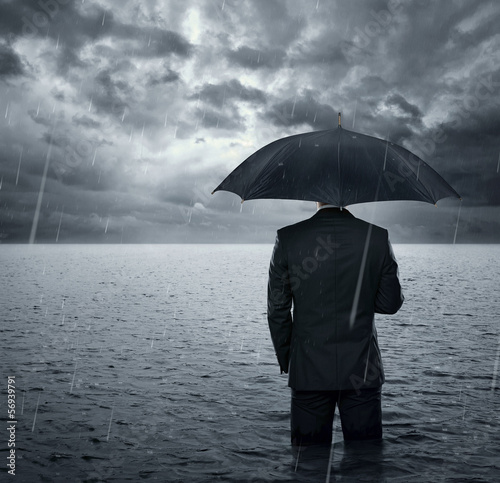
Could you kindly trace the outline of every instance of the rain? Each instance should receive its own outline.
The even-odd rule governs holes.
[[[227,0],[126,2],[42,0],[38,2],[3,1],[0,7],[0,140],[1,365],[4,392],[15,395],[15,405],[2,398],[3,417],[12,414],[15,441],[5,471],[13,471],[19,481],[232,481],[497,481],[500,477],[499,397],[500,345],[498,290],[500,248],[500,39],[498,32],[500,5],[495,1],[473,2],[349,2],[284,0],[245,2]],[[347,314],[342,322],[354,338],[365,303],[364,282],[378,269],[371,254],[381,228],[386,231],[397,261],[404,302],[396,314],[375,313],[374,326],[383,365],[374,364],[375,345],[366,345],[355,384],[366,385],[385,374],[382,389],[382,444],[355,445],[345,440],[338,406],[335,410],[331,443],[322,448],[291,445],[291,374],[282,374],[269,329],[269,307],[282,300],[266,293],[277,231],[315,216],[327,183],[337,183],[338,191],[351,201],[340,209],[369,224],[357,241],[363,247],[349,269],[354,281]],[[295,298],[289,312],[294,319],[298,293],[336,264],[354,241],[334,238],[340,233],[325,222],[320,244],[300,247],[299,263],[286,269]],[[293,136],[247,177],[238,167],[272,143]],[[332,268],[320,289],[326,305],[316,304],[309,317],[325,320],[334,299],[328,294],[338,274]],[[316,191],[304,196],[299,188],[313,178],[320,151],[328,163]],[[312,353],[331,340],[311,332],[305,339]],[[432,170],[453,190],[440,197],[430,180]],[[232,172],[246,196],[219,187]],[[340,163],[350,146],[351,165]],[[366,150],[365,136],[380,141]],[[361,183],[372,172],[370,189]],[[405,190],[415,196],[397,199]]]

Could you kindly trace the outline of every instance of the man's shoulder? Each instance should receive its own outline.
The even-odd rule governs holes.
[[[388,234],[388,230],[387,229],[369,222],[356,218],[355,219],[359,225],[364,226],[367,228],[371,227],[372,233],[378,234],[380,235],[384,235]]]
[[[303,220],[302,220],[293,224],[288,225],[280,228],[278,231],[281,234],[289,233],[298,230],[302,229],[311,224],[310,223],[311,218]]]

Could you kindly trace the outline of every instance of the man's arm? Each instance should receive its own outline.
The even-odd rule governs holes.
[[[398,267],[391,244],[388,237],[388,233],[386,231],[387,243],[384,259],[381,278],[380,280],[375,302],[375,312],[382,314],[395,314],[403,304],[404,298],[399,280],[399,276]]]
[[[288,373],[288,369],[292,329],[292,317],[291,312],[292,300],[292,296],[289,279],[287,259],[280,239],[280,235],[278,230],[270,263],[268,283],[267,312],[268,322],[272,340],[281,369],[281,373]]]

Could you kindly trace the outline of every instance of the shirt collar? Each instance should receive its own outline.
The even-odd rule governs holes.
[[[330,204],[326,204],[321,206],[316,210],[318,211],[325,208],[338,208],[340,207]]]

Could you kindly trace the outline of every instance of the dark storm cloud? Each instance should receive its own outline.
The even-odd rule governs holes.
[[[337,125],[337,112],[330,105],[319,103],[314,97],[314,93],[310,92],[304,92],[297,96],[297,97],[278,102],[272,105],[270,109],[264,113],[263,117],[271,122],[275,125],[288,127],[295,126],[309,125],[313,130],[331,129]]]
[[[24,70],[22,62],[20,58],[11,46],[4,44],[0,44],[0,78],[6,78],[21,75],[24,73]]]
[[[348,60],[346,56],[346,49],[344,45],[340,40],[338,34],[332,33],[332,35],[325,39],[322,38],[318,40],[299,45],[298,50],[292,54],[290,61],[290,66],[297,68],[311,68],[311,66],[324,65],[334,66],[342,71],[336,74],[339,75],[346,72],[348,68]]]
[[[278,49],[261,50],[248,47],[249,46],[242,46],[235,50],[229,50],[226,55],[229,60],[243,67],[253,69],[260,69],[265,68],[276,69],[280,67],[284,64],[286,53],[285,51]]]
[[[266,95],[262,90],[242,85],[237,79],[231,79],[230,81],[218,84],[204,84],[200,89],[197,94],[193,94],[189,98],[198,100],[220,108],[224,106],[226,102],[230,102],[233,100],[245,101],[254,104],[262,104],[266,102]]]
[[[72,119],[72,122],[77,126],[82,126],[88,128],[92,128],[96,129],[100,128],[101,124],[100,122],[96,121],[88,116],[84,115],[79,116],[75,114]]]
[[[496,2],[458,2],[380,0],[356,2],[258,0],[246,3],[234,0],[193,2],[175,0],[125,3],[54,0],[0,0],[0,33],[5,40],[0,47],[0,97],[2,202],[0,206],[0,237],[22,241],[28,240],[46,155],[52,145],[37,240],[54,241],[61,220],[61,241],[176,241],[237,240],[273,242],[276,228],[314,213],[313,203],[257,201],[240,204],[239,196],[225,192],[208,195],[228,173],[255,150],[278,137],[308,130],[330,129],[337,125],[337,112],[342,110],[344,128],[391,140],[415,152],[439,172],[464,198],[457,241],[500,241],[499,202],[500,185],[498,133],[500,129],[499,8]],[[393,241],[452,242],[459,204],[444,200],[443,209],[396,204],[381,208],[377,221],[390,229]],[[354,206],[353,211],[365,215],[364,207]]]
[[[180,76],[178,72],[176,72],[169,68],[166,68],[164,72],[156,75],[154,74],[150,75],[148,81],[148,85],[154,86],[171,83],[175,82],[180,80]]]
[[[129,56],[146,57],[164,57],[170,55],[189,57],[192,53],[192,46],[182,35],[170,30],[153,27],[140,27],[131,23],[124,23],[116,20],[113,12],[91,4],[78,5],[74,2],[50,0],[36,2],[27,0],[15,1],[2,0],[2,21],[0,21],[0,32],[8,32],[9,36],[40,37],[52,37],[61,47],[51,54],[57,58],[58,75],[66,75],[71,68],[76,67],[85,68],[89,65],[81,59],[80,50],[87,42],[110,38],[124,42],[126,51]]]
[[[232,131],[238,131],[246,129],[245,128],[242,117],[235,106],[230,109],[225,109],[224,111],[207,108],[203,109],[196,109],[197,116],[200,120],[202,126],[209,128],[222,129]]]
[[[111,70],[102,70],[96,75],[95,79],[94,88],[91,95],[92,105],[102,112],[114,114],[122,113],[123,111],[129,104],[128,100],[132,97],[132,87],[125,82],[113,79]]]
[[[408,102],[401,94],[396,93],[387,97],[386,102],[387,106],[394,106],[400,109],[405,117],[409,117],[409,122],[419,124],[421,123],[422,113],[419,108],[415,105]]]
[[[11,36],[37,36],[42,37],[49,36],[55,39],[60,35],[60,40],[67,44],[74,46],[80,46],[87,40],[108,37],[114,37],[124,39],[133,39],[146,42],[148,49],[137,49],[136,55],[163,56],[173,54],[183,57],[189,56],[192,52],[192,45],[179,34],[169,30],[152,27],[143,28],[131,23],[124,23],[116,20],[113,11],[91,4],[79,5],[75,2],[58,0],[42,0],[38,2],[27,0],[3,0],[0,4],[2,11],[2,19],[0,23],[0,32],[7,33]]]

